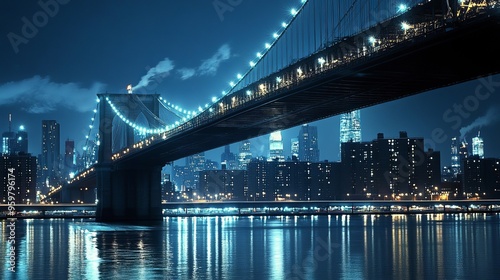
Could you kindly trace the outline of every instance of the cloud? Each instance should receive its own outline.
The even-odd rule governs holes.
[[[230,58],[230,53],[231,53],[229,45],[225,44],[223,44],[213,56],[208,59],[203,61],[198,70],[200,75],[214,75],[217,71],[219,67],[221,62]]]
[[[83,87],[76,83],[60,83],[52,82],[49,77],[42,77],[37,75],[31,78],[19,81],[15,81],[9,82],[0,86],[0,105],[20,104],[21,108],[28,112],[37,114],[50,112],[62,107],[80,112],[87,112],[91,110],[95,107],[96,94],[100,93],[106,85],[96,82],[87,88]]]
[[[486,126],[498,120],[499,118],[499,112],[498,108],[492,107],[487,112],[484,116],[478,117],[478,118],[474,120],[474,122],[465,127],[460,128],[461,140],[465,137],[467,133],[476,128],[480,128],[484,126]]]
[[[181,79],[184,80],[188,79],[192,77],[196,74],[196,70],[191,68],[183,68],[176,71],[181,75]]]
[[[181,75],[181,79],[184,80],[188,79],[192,77],[197,76],[215,75],[222,62],[229,59],[231,56],[231,50],[228,44],[224,44],[218,49],[216,53],[209,58],[202,61],[201,65],[195,69],[191,68],[183,68],[177,71]]]
[[[231,50],[228,44],[224,44],[218,49],[216,53],[209,58],[202,61],[198,67],[194,68],[186,68],[188,67],[181,68],[176,71],[182,80],[186,80],[196,76],[215,75],[222,62],[229,59],[231,56]],[[138,84],[132,87],[133,92],[142,89],[146,89],[151,92],[151,87],[156,86],[162,82],[170,73],[175,67],[173,61],[166,57],[164,60],[160,62],[154,67],[149,69],[147,73],[141,78]]]
[[[133,92],[134,91],[140,88],[145,88],[153,84],[160,84],[165,77],[169,75],[170,71],[174,70],[174,64],[169,58],[165,58],[165,59],[161,61],[154,67],[149,69],[147,73],[141,79],[138,84],[132,87]]]

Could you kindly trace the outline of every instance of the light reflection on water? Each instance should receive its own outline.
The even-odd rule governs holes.
[[[358,215],[251,217],[185,217],[167,218],[159,225],[121,225],[97,223],[91,220],[50,219],[38,220],[17,220],[15,233],[16,273],[8,271],[9,266],[8,221],[1,221],[2,230],[0,254],[4,264],[0,279],[381,279],[497,279],[497,269],[500,265],[500,214],[417,214],[413,215]]]

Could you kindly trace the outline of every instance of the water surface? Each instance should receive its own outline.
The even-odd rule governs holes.
[[[8,240],[10,234],[9,221],[1,220],[2,232],[0,247],[0,256],[3,261],[3,270],[0,274],[1,279],[237,279],[484,279],[497,279],[500,271],[500,214],[413,214],[409,215],[341,215],[319,216],[236,217],[171,217],[158,224],[150,225],[126,225],[98,223],[90,219],[38,219],[16,220],[13,250]],[[9,253],[15,251],[15,272],[10,271]]]

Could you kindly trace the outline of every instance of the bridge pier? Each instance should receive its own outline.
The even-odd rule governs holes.
[[[96,167],[97,175],[98,200],[96,212],[96,221],[103,222],[130,222],[159,221],[162,219],[161,198],[161,172],[162,166],[145,166],[130,168],[114,169],[108,164],[103,164]]]

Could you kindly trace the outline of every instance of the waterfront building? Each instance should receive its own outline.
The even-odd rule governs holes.
[[[441,181],[440,157],[439,152],[431,150],[424,151],[424,138],[409,138],[406,132],[402,131],[398,138],[385,139],[382,133],[378,134],[377,139],[369,142],[350,142],[342,143],[341,150],[341,169],[340,188],[341,192],[340,199],[422,199],[429,198]]]
[[[37,159],[30,154],[24,153],[19,153],[14,155],[2,155],[0,158],[0,177],[2,185],[1,184],[0,200],[3,205],[9,202],[9,192],[13,197],[15,204],[27,204],[36,203],[36,197]],[[13,190],[9,190],[10,185],[15,188]]]

